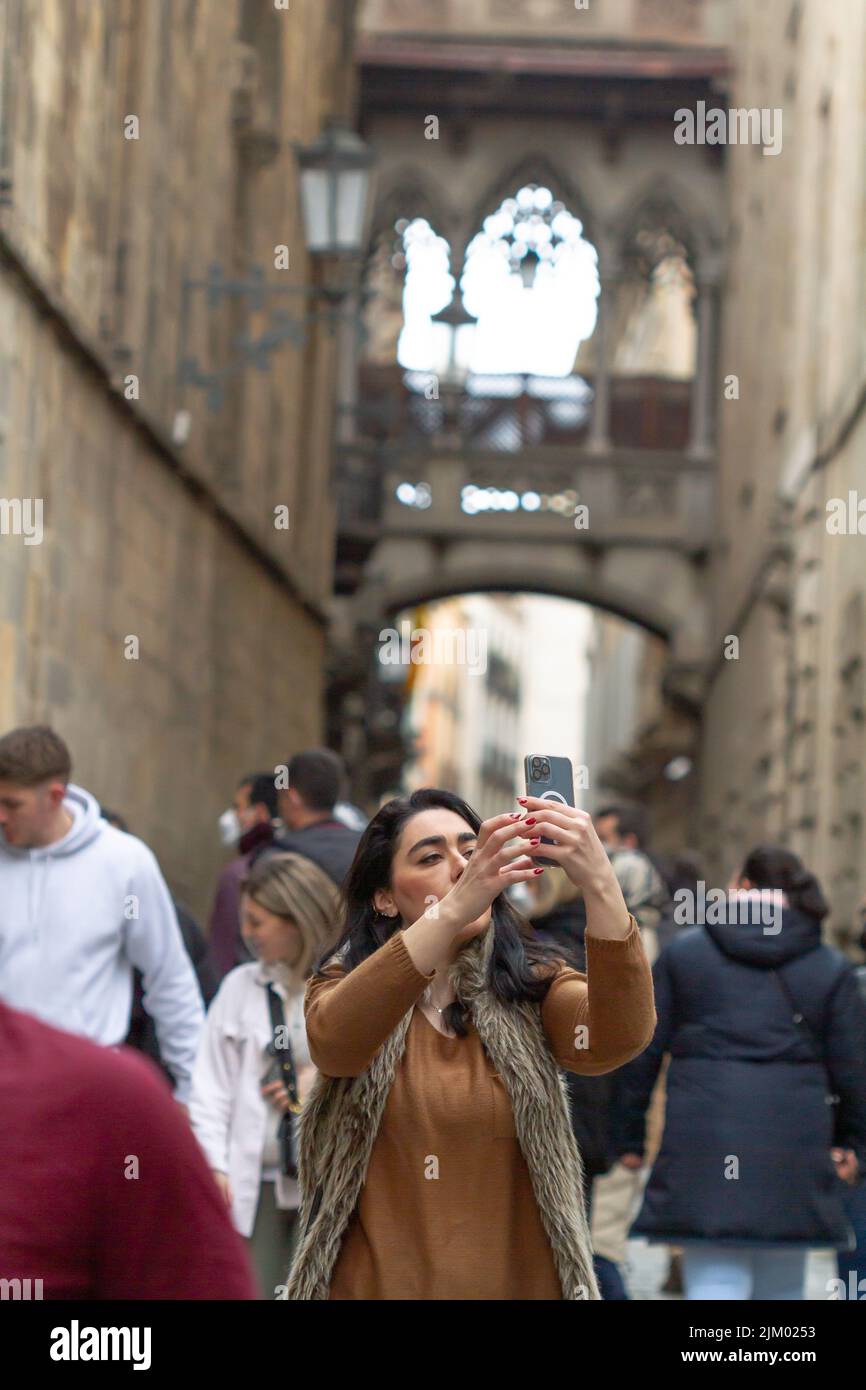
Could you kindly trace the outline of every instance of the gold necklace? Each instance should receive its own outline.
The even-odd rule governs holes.
[[[442,1008],[436,1005],[433,1001],[429,986],[424,995],[425,1001],[438,1012],[441,1017],[444,1013],[445,1009],[451,1005],[449,1004],[457,1001],[452,1000]]]

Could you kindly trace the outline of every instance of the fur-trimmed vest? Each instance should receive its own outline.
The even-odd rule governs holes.
[[[600,1299],[583,1199],[583,1166],[571,1128],[564,1081],[546,1040],[538,1003],[502,1004],[486,986],[486,972],[494,937],[492,928],[462,949],[449,970],[453,985],[510,1097],[518,1139],[530,1176],[539,1213],[549,1240],[564,1299]],[[298,1244],[283,1297],[289,1300],[326,1300],[342,1242],[361,1193],[390,1088],[405,1047],[414,1008],[409,1009],[362,1074],[344,1079],[318,1076],[299,1120],[299,1178],[302,1196],[300,1220],[303,1235]]]

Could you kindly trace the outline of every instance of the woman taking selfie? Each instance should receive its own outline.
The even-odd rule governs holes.
[[[303,1014],[304,986],[316,959],[334,938],[340,898],[331,880],[312,862],[299,854],[283,853],[259,860],[241,886],[241,930],[254,961],[237,966],[225,977],[207,1014],[193,1075],[189,1117],[240,1232],[250,1240],[251,1254],[264,1296],[272,1300],[276,1287],[284,1282],[294,1242],[300,1197],[297,1179],[297,1122],[295,1115],[315,1076],[306,1039]]]
[[[527,815],[504,814],[482,823],[465,802],[449,792],[425,788],[383,805],[362,836],[345,888],[347,905],[341,940],[323,958],[307,987],[306,1016],[310,1055],[320,1072],[299,1124],[303,1230],[287,1285],[289,1299],[599,1299],[583,1202],[581,1162],[571,1129],[560,1068],[591,1076],[610,1071],[636,1056],[651,1040],[656,1022],[651,972],[636,928],[588,813],[523,797]],[[587,909],[587,973],[572,969],[536,939],[506,898],[504,890],[541,872],[537,857],[555,860],[583,890]]]

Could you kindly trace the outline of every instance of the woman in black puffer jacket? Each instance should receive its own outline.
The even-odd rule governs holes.
[[[620,1071],[615,1148],[632,1167],[641,1164],[646,1106],[664,1053],[671,1052],[664,1137],[630,1235],[681,1245],[687,1299],[802,1299],[808,1248],[852,1249],[853,1233],[842,1202],[843,1182],[862,1183],[866,1167],[866,1013],[851,960],[822,942],[820,924],[828,909],[816,879],[785,849],[762,847],[749,854],[733,892],[705,906],[704,923],[680,932],[659,956],[653,970],[659,1026],[651,1047]]]

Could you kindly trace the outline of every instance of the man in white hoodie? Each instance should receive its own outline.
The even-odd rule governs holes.
[[[122,1043],[129,1029],[134,966],[143,973],[144,1007],[154,1020],[161,1053],[175,1081],[175,1099],[186,1105],[204,1012],[199,988],[181,936],[172,901],[154,855],[143,842],[101,820],[98,803],[88,792],[70,783],[71,759],[64,741],[46,725],[17,729],[0,738],[0,999],[56,1027],[111,1047]]]

